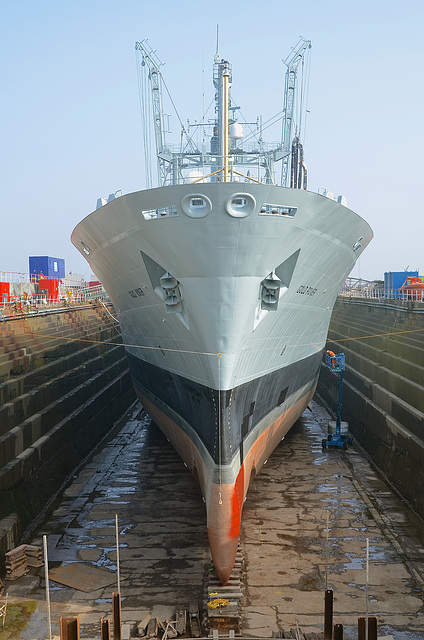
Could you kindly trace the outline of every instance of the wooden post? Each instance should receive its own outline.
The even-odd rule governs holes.
[[[333,616],[333,591],[327,589],[325,592],[325,600],[324,623],[324,640],[332,640]]]
[[[61,640],[80,640],[79,618],[68,618],[60,617],[60,636]]]
[[[113,640],[121,640],[121,600],[120,593],[113,593],[112,596],[113,620]]]
[[[109,618],[105,619],[102,618],[100,622],[101,626],[101,640],[110,640],[110,620]]]

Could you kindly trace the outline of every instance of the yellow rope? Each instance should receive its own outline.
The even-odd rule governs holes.
[[[76,338],[31,332],[14,334],[15,337],[31,335],[35,337],[48,338],[70,342],[76,342],[76,341],[95,344],[104,344],[108,345],[113,344],[120,344],[121,346],[156,351],[163,351],[196,355],[200,355],[217,356],[218,354],[211,352],[204,352],[174,348],[158,347],[146,345],[125,343],[112,343],[109,341],[96,340],[76,337]],[[343,342],[388,336],[423,332],[424,328],[422,329],[407,330],[372,334],[355,337],[335,338],[327,338],[326,343],[330,342],[333,343]],[[306,343],[287,345],[291,348],[296,348],[314,345],[311,341]],[[274,350],[275,346],[271,347],[256,349],[260,351]],[[321,350],[321,347],[316,346],[317,350]],[[0,345],[1,343],[1,334],[0,336]]]
[[[327,342],[343,342],[348,341],[365,339],[379,337],[411,333],[423,332],[424,329],[417,329],[413,330],[409,330],[389,332],[383,333],[366,335],[362,336],[354,337],[349,337],[337,339],[327,339]]]

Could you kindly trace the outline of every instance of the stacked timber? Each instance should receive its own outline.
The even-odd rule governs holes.
[[[37,568],[43,566],[43,552],[41,547],[33,545],[26,545],[26,551],[27,563],[29,567],[35,567]]]
[[[26,553],[26,545],[21,545],[5,554],[6,570],[6,580],[14,580],[24,575],[28,572],[28,567]]]
[[[140,623],[136,624],[136,633],[137,637],[147,638],[160,638],[164,640],[172,639],[178,636],[186,636],[187,630],[187,611],[178,609],[175,614],[175,619],[171,620],[167,619],[163,621],[148,614]],[[197,621],[196,628],[191,627],[191,637],[200,637],[201,633],[198,605],[195,605],[195,616]],[[190,607],[190,621],[192,618],[192,611]]]

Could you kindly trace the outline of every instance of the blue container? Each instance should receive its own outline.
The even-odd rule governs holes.
[[[29,272],[32,280],[32,276],[39,276],[41,272],[45,277],[50,278],[61,279],[65,277],[65,259],[57,258],[46,256],[29,256]]]
[[[418,271],[403,271],[399,272],[384,272],[384,284],[385,294],[394,297],[400,297],[399,290],[405,282],[408,277],[418,277]]]

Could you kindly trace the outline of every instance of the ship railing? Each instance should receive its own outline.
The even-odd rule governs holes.
[[[30,274],[28,273],[18,272],[0,271],[0,282],[17,283],[25,283],[30,282]]]
[[[98,302],[110,302],[109,296],[101,285],[76,289],[66,289],[61,286],[57,296],[50,296],[43,293],[37,293],[31,289],[30,283],[24,288],[20,287],[18,293],[15,288],[10,294],[4,295],[0,301],[0,320],[4,320],[12,317],[38,314],[44,312],[51,312],[72,307],[79,307],[88,306]]]
[[[277,145],[270,145],[270,150],[257,147],[251,151],[232,149],[227,157],[220,156],[216,154],[195,152],[171,153],[164,185],[187,184],[199,182],[215,182],[224,180],[223,175],[225,171],[227,182],[254,182],[275,184],[275,152],[281,160],[281,151]]]
[[[235,139],[233,144],[230,149],[230,154],[237,154],[238,151],[241,154],[258,154],[265,152],[272,152],[275,150],[280,150],[282,146],[280,142],[275,141],[267,142],[254,140],[248,143],[243,141],[237,142]],[[195,147],[193,151],[181,151],[181,145],[178,144],[166,143],[166,151],[176,156],[181,156],[188,157],[191,155],[202,155],[200,149]],[[203,155],[207,156],[218,157],[213,152],[204,150]]]
[[[37,287],[39,283],[40,275],[33,274],[22,272],[8,272],[4,271],[0,273],[0,282],[5,284],[0,289],[0,302],[5,301],[1,299],[7,291],[7,298],[18,298],[22,296],[34,295],[38,292]],[[89,292],[93,298],[99,295],[105,296],[105,291],[101,285],[94,285],[90,286],[84,280],[83,276],[69,274],[69,277],[60,278],[56,277],[40,276],[45,280],[56,280],[58,283],[58,288],[59,294],[64,296],[70,291],[74,294],[83,293],[88,294]]]
[[[81,309],[100,304],[107,304],[111,302],[107,296],[89,299],[85,298],[81,295],[71,297],[73,299],[57,298],[48,298],[38,297],[13,299],[8,302],[0,302],[0,322],[27,317],[54,313],[58,313],[72,309]]]
[[[83,276],[76,275],[73,277],[68,277],[73,275],[71,274],[61,278],[58,276],[46,276],[43,274],[37,274],[26,272],[0,271],[0,282],[3,282],[13,284],[23,284],[37,282],[41,276],[44,279],[50,280],[51,279],[57,279],[63,286],[72,288],[81,287],[81,288],[86,286]]]
[[[390,300],[411,301],[424,302],[424,289],[422,288],[404,290],[400,289],[370,289],[364,288],[360,289],[343,287],[339,293],[339,297],[358,298],[381,301]]]

